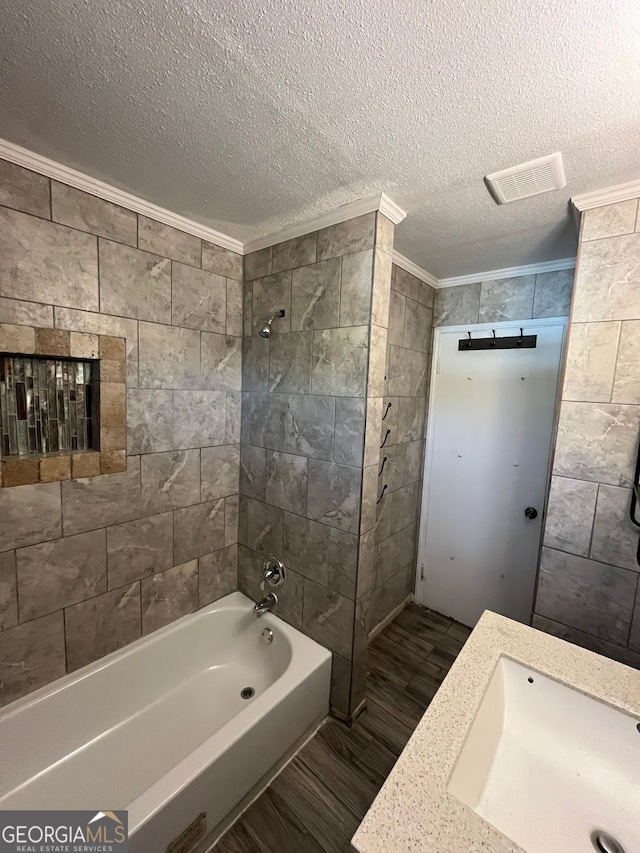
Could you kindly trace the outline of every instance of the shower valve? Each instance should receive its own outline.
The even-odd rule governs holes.
[[[261,589],[264,590],[266,585],[276,589],[281,587],[284,583],[286,579],[286,570],[282,561],[276,555],[270,555],[263,563],[264,580],[261,584]]]

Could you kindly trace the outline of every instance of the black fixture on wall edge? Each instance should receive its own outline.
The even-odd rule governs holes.
[[[636,517],[637,504],[640,502],[640,447],[639,447],[632,489],[630,509],[630,519],[635,526],[640,527],[640,522]],[[640,564],[640,540],[639,538],[637,554],[637,560],[639,566]]]

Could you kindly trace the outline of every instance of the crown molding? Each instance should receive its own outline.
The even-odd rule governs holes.
[[[293,224],[273,233],[251,240],[244,244],[244,254],[248,254],[309,233],[373,212],[378,211],[382,213],[396,225],[403,221],[406,216],[406,212],[392,201],[386,194],[381,193],[374,196],[345,204],[331,211],[326,212],[315,217]]]
[[[483,281],[490,281],[563,270],[573,269],[576,265],[576,257],[506,268],[485,271],[467,275],[439,279],[436,288],[458,286]]]
[[[640,197],[640,179],[628,182],[619,184],[598,190],[573,196],[570,201],[578,211],[582,211],[633,199]]]
[[[426,270],[395,250],[394,249],[392,256],[393,263],[404,270],[408,272],[420,280],[435,288],[439,288],[439,283],[437,279]]]
[[[18,165],[133,211],[237,253],[243,254],[243,246],[242,242],[192,220],[167,210],[145,200],[57,162],[0,138],[0,157]]]

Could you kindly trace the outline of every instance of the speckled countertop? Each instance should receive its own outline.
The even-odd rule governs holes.
[[[524,853],[520,847],[447,792],[448,780],[498,659],[504,655],[640,718],[640,672],[493,613],[486,611],[480,620],[419,724],[352,840],[353,848],[360,853],[477,853]]]

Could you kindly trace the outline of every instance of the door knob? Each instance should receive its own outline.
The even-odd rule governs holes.
[[[536,518],[538,514],[537,510],[533,507],[527,507],[524,512],[526,518],[530,520],[531,520]]]

